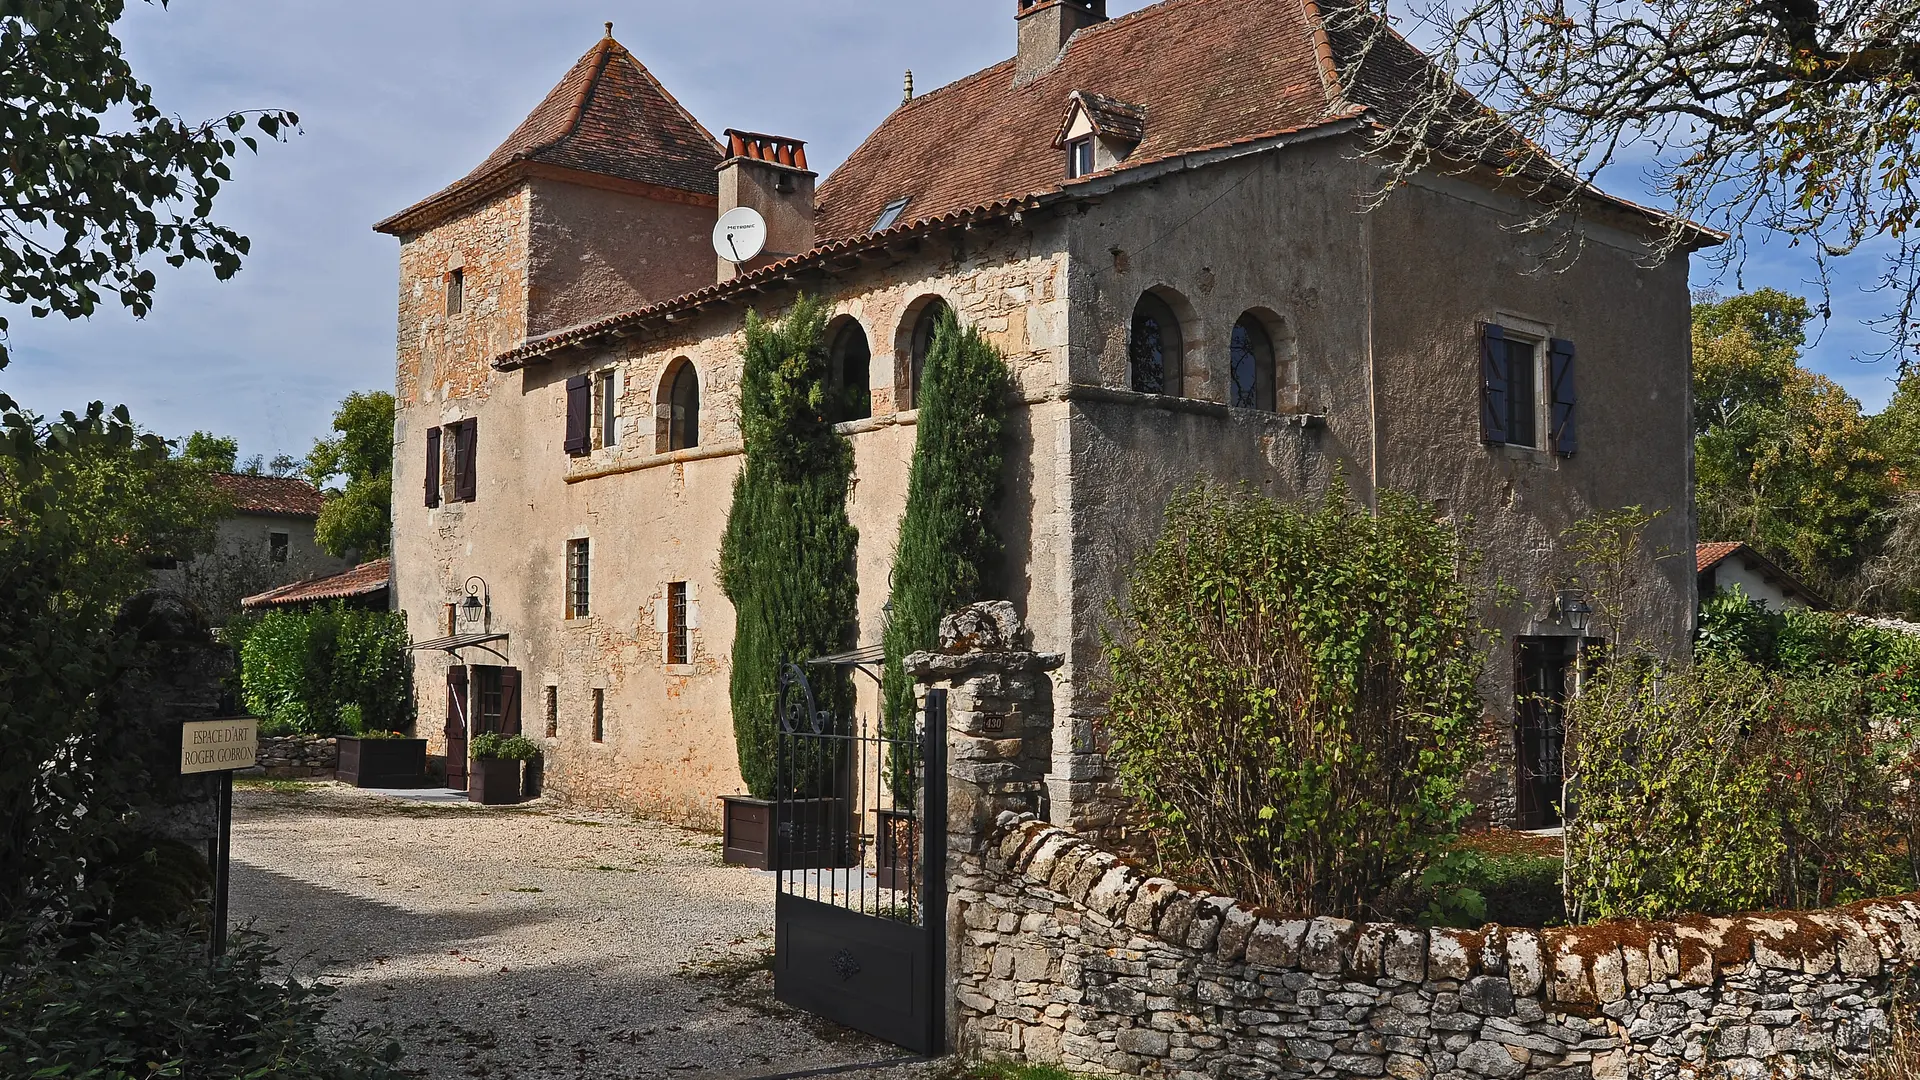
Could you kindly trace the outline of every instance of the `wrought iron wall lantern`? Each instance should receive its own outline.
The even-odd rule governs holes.
[[[490,590],[485,581],[478,576],[471,576],[464,585],[465,598],[461,603],[461,614],[464,622],[471,623],[482,621],[490,612]]]
[[[1564,623],[1576,634],[1584,635],[1591,623],[1592,607],[1584,591],[1573,588],[1564,588],[1557,591],[1554,605],[1555,621]]]

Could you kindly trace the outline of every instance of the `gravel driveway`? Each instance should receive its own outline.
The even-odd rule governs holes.
[[[292,790],[242,789],[236,794],[231,908],[235,925],[250,925],[278,945],[295,973],[337,986],[334,1019],[346,1026],[384,1027],[407,1051],[402,1065],[430,1079],[689,1077],[761,1080],[815,1076],[868,1080],[930,1076],[929,1067],[901,1067],[906,1053],[777,1004],[771,996],[772,877],[722,865],[716,836],[618,816],[543,807],[486,808],[419,803],[323,784]]]

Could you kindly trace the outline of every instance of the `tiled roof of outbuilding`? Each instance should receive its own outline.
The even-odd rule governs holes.
[[[281,586],[241,600],[242,608],[273,607],[373,595],[390,587],[391,559],[382,558],[358,566],[333,576]]]
[[[215,474],[212,478],[214,485],[231,499],[237,512],[312,518],[318,518],[324,499],[323,494],[310,483],[296,478],[247,475],[243,474]]]
[[[1696,549],[1696,573],[1703,573],[1717,565],[1722,561],[1746,545],[1741,542],[1700,542]]]
[[[633,55],[609,35],[583,56],[535,109],[483,163],[459,181],[374,226],[381,232],[411,231],[496,190],[500,181],[511,179],[514,165],[532,162],[703,195],[717,195],[716,169],[722,157],[718,140],[674,99]]]

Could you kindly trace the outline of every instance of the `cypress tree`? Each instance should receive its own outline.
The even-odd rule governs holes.
[[[906,505],[895,550],[889,605],[884,631],[883,697],[887,731],[896,739],[912,733],[915,688],[901,664],[906,654],[935,647],[941,617],[981,598],[982,584],[998,563],[1002,547],[992,519],[1002,492],[1003,437],[1009,372],[999,351],[973,328],[962,329],[950,308],[937,325],[923,369],[922,394]],[[897,768],[893,777],[897,797],[910,801],[909,779]]]
[[[749,312],[741,382],[741,423],[746,461],[736,479],[720,556],[720,585],[737,612],[730,689],[739,766],[750,795],[765,799],[774,796],[777,679],[781,660],[801,661],[851,648],[857,633],[856,532],[845,513],[853,466],[852,444],[834,430],[828,414],[829,366],[823,335],[827,312],[818,302],[802,295],[781,323],[770,324]],[[810,673],[818,706],[844,718],[852,714],[854,693],[843,671]]]

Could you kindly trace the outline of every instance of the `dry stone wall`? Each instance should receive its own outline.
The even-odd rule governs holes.
[[[1197,1080],[1204,1077],[1588,1078],[1858,1076],[1865,1053],[1886,1034],[1888,990],[1899,969],[1920,954],[1920,897],[1893,898],[1822,913],[1611,924],[1541,931],[1498,927],[1461,931],[1331,919],[1288,919],[1148,874],[1072,833],[1008,812],[985,848],[953,864],[953,1016],[961,1048],[1097,1072]]]
[[[260,738],[256,760],[256,769],[265,776],[276,779],[332,777],[337,765],[337,746],[333,737],[295,736]]]

